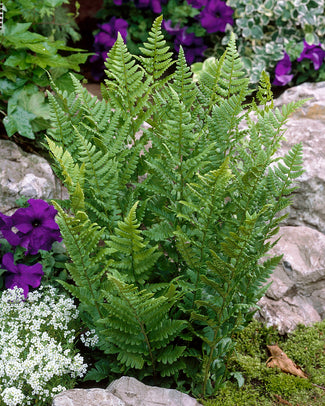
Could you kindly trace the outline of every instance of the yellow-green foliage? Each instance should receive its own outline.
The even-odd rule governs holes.
[[[295,189],[295,181],[302,172],[302,144],[295,145],[283,158],[274,157],[284,135],[283,127],[289,115],[303,102],[292,103],[280,109],[270,109],[271,96],[268,78],[264,74],[256,101],[247,105],[248,86],[233,35],[221,59],[213,63],[197,83],[193,82],[181,48],[173,74],[167,75],[173,62],[161,31],[162,16],[155,20],[141,56],[133,57],[119,35],[106,60],[106,78],[102,87],[103,101],[95,99],[73,77],[75,92],[70,95],[54,87],[56,95],[49,95],[53,125],[48,134],[48,144],[56,164],[56,171],[68,189],[70,196],[67,213],[57,201],[59,226],[72,262],[67,265],[73,283],[63,285],[80,300],[80,314],[89,327],[95,329],[99,337],[98,347],[106,354],[110,370],[107,374],[133,374],[139,377],[169,377],[168,383],[183,381],[185,389],[204,394],[214,393],[228,378],[227,361],[235,346],[234,333],[242,328],[251,318],[252,309],[265,290],[264,284],[281,257],[264,258],[272,245],[269,240],[277,231],[282,218],[277,213],[290,204],[289,194]],[[241,129],[245,120],[248,129]]]

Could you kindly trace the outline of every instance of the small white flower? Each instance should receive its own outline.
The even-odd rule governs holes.
[[[24,399],[25,397],[21,390],[16,388],[17,387],[9,387],[4,390],[1,394],[2,399],[6,406],[12,406],[21,405],[21,403]]]
[[[53,394],[62,392],[66,390],[67,389],[63,386],[59,385],[58,386],[53,388],[52,391]]]
[[[50,401],[53,394],[67,389],[61,385],[53,387],[51,383],[52,378],[77,377],[81,377],[86,373],[87,365],[83,363],[83,357],[79,354],[75,354],[74,344],[75,340],[75,330],[70,328],[70,322],[77,317],[78,313],[72,300],[62,295],[58,295],[54,288],[45,288],[41,287],[38,291],[30,292],[26,300],[21,289],[16,288],[0,293],[0,404],[8,406],[20,406],[31,405],[41,402],[45,403]]]
[[[85,346],[88,347],[93,347],[98,343],[99,339],[95,332],[95,330],[90,330],[85,333],[80,335],[80,339]]]

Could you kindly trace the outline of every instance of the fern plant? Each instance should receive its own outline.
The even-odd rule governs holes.
[[[206,396],[220,388],[228,378],[226,364],[235,347],[234,334],[249,322],[259,299],[265,291],[265,283],[280,259],[266,257],[283,216],[278,214],[290,204],[290,195],[302,170],[302,146],[298,144],[282,158],[275,155],[283,138],[283,127],[290,114],[304,102],[299,102],[274,110],[268,76],[263,73],[256,99],[247,104],[248,86],[233,35],[221,59],[211,63],[198,82],[194,83],[182,49],[171,74],[172,59],[160,29],[162,17],[157,17],[140,56],[131,56],[120,35],[106,60],[106,79],[102,85],[102,102],[90,95],[72,75],[75,93],[69,94],[52,85],[56,95],[50,95],[52,126],[47,138],[55,169],[70,193],[69,201],[56,201],[60,229],[71,260],[67,265],[72,283],[61,282],[80,302],[80,315],[89,328],[94,328],[99,336],[98,348],[106,355],[107,365],[101,360],[90,374],[91,378],[126,373],[145,379],[166,379],[171,385],[182,381],[184,389]]]

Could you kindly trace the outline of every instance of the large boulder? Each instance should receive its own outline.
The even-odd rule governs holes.
[[[62,392],[53,398],[52,406],[159,406],[201,406],[195,399],[186,394],[180,392],[174,389],[168,389],[146,385],[132,377],[123,376],[119,379],[114,381],[106,389],[74,389]]]
[[[200,404],[193,398],[188,395],[174,389],[167,389],[154,386],[149,386],[144,384],[132,377],[123,376],[122,378],[114,381],[106,389],[125,402],[126,406],[200,406]]]
[[[280,333],[284,334],[290,332],[296,328],[298,324],[308,325],[325,319],[325,235],[317,230],[304,226],[285,226],[281,228],[277,237],[281,236],[280,241],[272,249],[269,253],[273,255],[283,255],[282,261],[276,268],[269,281],[272,283],[265,295],[258,304],[261,308],[257,313],[256,317],[270,326],[276,326]]]
[[[283,259],[270,278],[272,284],[259,303],[260,309],[256,315],[258,319],[276,327],[282,333],[290,332],[299,324],[309,325],[325,318],[325,171],[325,82],[319,83],[306,83],[286,90],[275,102],[275,106],[279,108],[283,105],[303,99],[310,99],[289,118],[286,124],[286,138],[277,154],[281,156],[285,155],[293,145],[301,142],[303,147],[304,173],[297,181],[298,188],[292,195],[292,205],[286,210],[289,215],[280,231],[282,237],[271,253],[277,255],[284,254]]]
[[[53,398],[52,406],[126,406],[126,404],[116,396],[104,389],[96,388],[89,389],[73,389],[61,392]]]
[[[35,154],[26,153],[12,141],[0,139],[0,212],[6,214],[10,214],[16,207],[15,201],[22,196],[29,198],[49,199],[56,198],[66,198],[66,194],[65,190],[55,176],[48,162],[43,158]]]
[[[275,106],[280,107],[285,104],[304,99],[310,99],[288,119],[287,123],[286,140],[279,151],[279,155],[285,155],[293,145],[301,142],[303,147],[304,173],[299,179],[299,188],[293,195],[293,205],[288,209],[289,215],[286,225],[306,225],[311,226],[324,233],[325,233],[325,206],[324,202],[325,194],[325,82],[318,83],[306,83],[286,90],[279,98],[275,100]]]

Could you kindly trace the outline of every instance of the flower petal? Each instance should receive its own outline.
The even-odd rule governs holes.
[[[40,286],[42,275],[43,277],[44,273],[42,269],[42,264],[38,263],[35,264],[30,266],[28,266],[24,264],[18,264],[17,266],[19,267],[20,273],[20,280],[22,284],[26,284],[34,288],[36,288]]]
[[[12,273],[18,273],[18,271],[17,267],[14,262],[14,258],[12,253],[10,252],[6,253],[5,253],[2,258],[2,268]]]
[[[23,292],[26,299],[29,291],[29,289],[28,284],[25,283],[21,281],[21,279],[15,274],[8,274],[5,278],[5,285],[6,289],[12,289],[16,286],[23,289]]]

